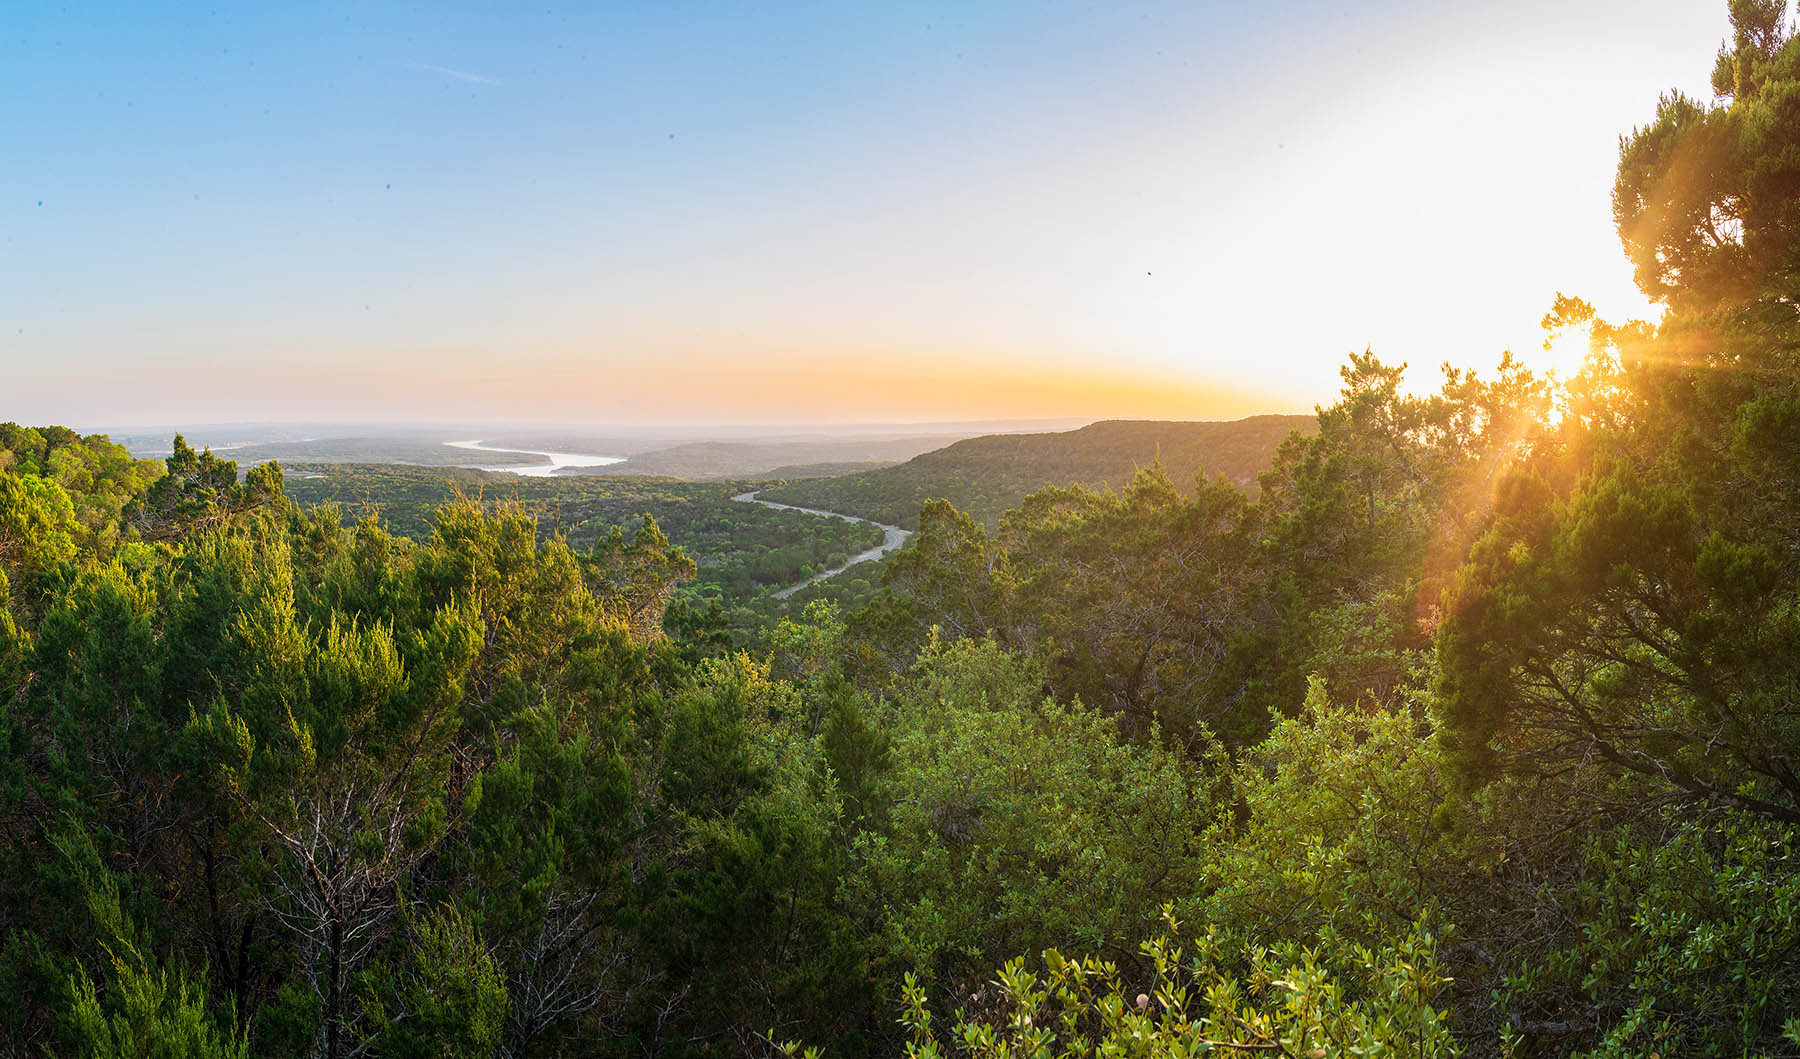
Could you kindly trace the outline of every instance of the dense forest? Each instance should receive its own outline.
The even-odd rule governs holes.
[[[1276,446],[1253,493],[1220,476],[1179,483],[1153,462],[1115,491],[1072,484],[1034,491],[993,522],[933,498],[917,514],[918,533],[855,607],[816,602],[747,651],[669,604],[698,568],[651,517],[622,528],[614,506],[548,526],[530,500],[432,496],[430,511],[359,517],[290,496],[275,465],[240,469],[179,442],[160,466],[64,429],[0,428],[0,985],[0,1043],[15,1056],[909,1055],[914,1056],[1800,1056],[1800,88],[1800,53],[1775,2],[1735,0],[1710,104],[1670,94],[1623,143],[1612,207],[1624,247],[1661,320],[1609,322],[1576,297],[1556,296],[1545,327],[1587,335],[1592,353],[1574,379],[1544,380],[1508,354],[1491,374],[1454,370],[1423,391],[1371,352],[1349,357],[1339,399]]]

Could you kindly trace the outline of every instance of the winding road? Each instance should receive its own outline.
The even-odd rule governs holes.
[[[847,562],[798,583],[774,591],[773,598],[785,599],[807,586],[830,578],[857,564],[875,560],[903,546],[911,531],[852,515],[779,503],[757,498],[757,491],[748,491],[731,497],[733,501],[758,504],[772,509],[797,511],[809,514],[871,524],[883,530],[886,537],[881,545],[850,557]],[[514,465],[485,467],[479,470],[507,472],[532,477],[551,477],[565,468],[605,466],[625,461],[619,457],[504,448],[485,444],[478,440],[444,441],[447,446],[472,450],[539,455],[548,458],[548,464],[518,466]]]
[[[808,585],[828,579],[859,563],[875,560],[902,546],[911,532],[902,528],[847,514],[778,503],[757,498],[755,490],[732,496],[733,501],[759,504],[773,509],[798,511],[819,516],[832,517],[854,522],[864,522],[881,528],[886,535],[882,545],[853,556],[844,564],[820,573],[804,581],[775,591],[772,596],[777,599],[785,599]]]

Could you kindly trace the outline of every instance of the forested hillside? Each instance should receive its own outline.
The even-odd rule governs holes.
[[[766,490],[766,497],[782,502],[848,513],[916,530],[921,507],[926,500],[942,497],[990,526],[1033,491],[1052,485],[1122,486],[1139,470],[1159,461],[1171,479],[1185,486],[1198,474],[1219,475],[1253,492],[1257,475],[1268,466],[1278,446],[1290,433],[1315,431],[1317,422],[1310,416],[1263,415],[1230,422],[1106,421],[1060,433],[992,435],[964,440],[916,457],[898,466],[855,474],[793,482]]]
[[[0,966],[0,1048],[16,1056],[952,1056],[1800,1056],[1800,72],[1778,5],[1742,2],[1715,70],[1716,103],[1669,97],[1623,142],[1613,213],[1660,321],[1606,321],[1576,297],[1556,296],[1545,325],[1592,339],[1581,374],[1554,386],[1512,357],[1420,387],[1372,353],[1349,357],[1339,399],[1279,444],[1253,495],[1229,479],[1172,477],[1170,455],[1111,491],[1070,484],[1033,492],[992,524],[941,499],[928,502],[875,600],[777,622],[757,652],[736,650],[667,606],[696,566],[650,519],[573,543],[518,501],[448,499],[416,539],[287,496],[277,467],[238,468],[178,441],[160,469],[58,428],[0,431]]]

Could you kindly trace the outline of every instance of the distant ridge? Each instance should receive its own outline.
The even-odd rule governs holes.
[[[963,440],[886,469],[792,482],[762,492],[769,499],[853,514],[914,529],[924,500],[940,496],[990,525],[1027,495],[1045,486],[1075,484],[1118,488],[1138,469],[1158,459],[1178,486],[1185,488],[1201,473],[1222,475],[1250,493],[1255,491],[1257,475],[1271,464],[1276,449],[1289,434],[1317,432],[1316,416],[1271,414],[1230,421],[1106,420],[1067,432],[989,435]]]

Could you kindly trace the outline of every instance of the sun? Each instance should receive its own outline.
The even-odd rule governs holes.
[[[1560,329],[1549,334],[1543,343],[1538,354],[1530,359],[1534,367],[1544,372],[1553,373],[1559,382],[1566,382],[1580,372],[1590,352],[1590,335],[1586,328],[1569,327]]]

